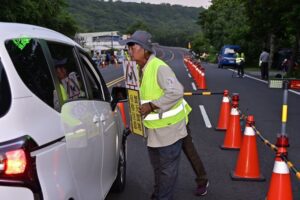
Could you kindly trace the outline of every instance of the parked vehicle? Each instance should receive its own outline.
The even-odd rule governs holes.
[[[126,163],[126,137],[127,131],[123,125],[120,113],[115,105],[120,101],[125,101],[127,97],[124,88],[114,88],[111,95],[99,71],[90,57],[77,43],[65,36],[52,30],[36,26],[13,23],[0,23],[0,128],[0,199],[47,200],[96,200],[104,199],[112,186],[115,191],[122,191],[125,185]]]
[[[218,56],[218,68],[223,68],[225,66],[236,66],[235,58],[235,54],[240,48],[240,46],[236,45],[224,45],[221,49]]]

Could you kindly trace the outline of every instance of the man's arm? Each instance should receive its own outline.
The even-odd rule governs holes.
[[[157,79],[158,83],[163,91],[164,91],[164,94],[160,99],[152,101],[152,104],[156,106],[155,107],[159,108],[159,112],[163,112],[168,110],[178,102],[183,96],[184,89],[183,87],[176,77],[175,74],[170,67],[165,66],[161,66],[158,71],[157,75]]]

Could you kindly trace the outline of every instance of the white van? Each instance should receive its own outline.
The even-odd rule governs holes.
[[[126,159],[126,136],[128,132],[123,125],[120,113],[116,106],[117,102],[126,100],[126,91],[120,88],[113,88],[112,97],[100,73],[89,56],[77,43],[65,36],[52,30],[36,26],[13,23],[0,23],[0,154],[0,199],[21,200],[96,200],[104,199],[112,186],[115,191],[122,191],[125,185]]]

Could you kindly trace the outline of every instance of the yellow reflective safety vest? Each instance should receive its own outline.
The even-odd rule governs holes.
[[[240,53],[236,53],[236,63],[239,64],[242,62],[245,62],[245,58],[244,53],[238,54]]]
[[[143,122],[145,127],[153,129],[166,127],[177,123],[185,119],[188,123],[188,115],[192,110],[186,101],[182,98],[169,110],[162,113],[151,112],[144,118]],[[144,72],[143,79],[140,88],[140,96],[142,104],[156,100],[160,98],[164,95],[164,91],[160,87],[157,81],[157,73],[160,66],[169,66],[165,62],[155,57],[148,63]],[[175,78],[175,73],[174,76]]]
[[[67,100],[68,100],[68,96],[64,87],[62,84],[59,84],[61,92],[62,98],[64,102]]]

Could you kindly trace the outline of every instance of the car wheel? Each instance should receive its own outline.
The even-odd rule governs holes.
[[[118,169],[118,173],[116,178],[113,184],[112,188],[112,192],[119,193],[123,191],[125,187],[126,181],[126,159],[125,150],[126,148],[124,143],[120,152],[119,158]]]

